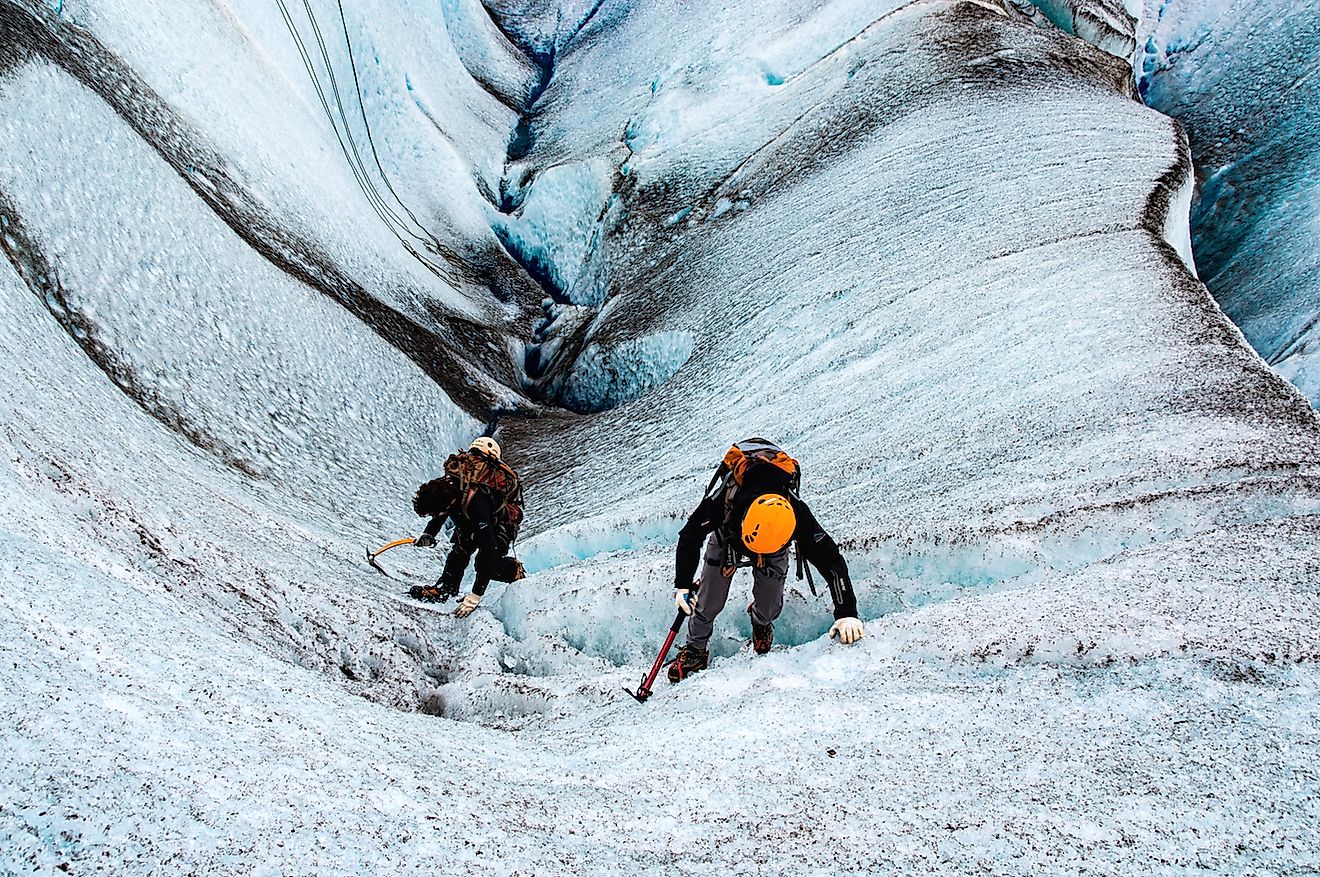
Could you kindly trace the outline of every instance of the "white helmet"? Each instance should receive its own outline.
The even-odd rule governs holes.
[[[481,452],[499,461],[501,454],[500,448],[493,438],[483,436],[474,439],[470,445],[470,449]]]

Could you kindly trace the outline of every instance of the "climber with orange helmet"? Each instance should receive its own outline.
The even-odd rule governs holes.
[[[667,672],[672,683],[708,666],[708,645],[715,619],[726,603],[733,574],[740,565],[753,568],[752,603],[748,606],[754,651],[760,656],[769,652],[773,643],[773,623],[782,611],[790,543],[796,543],[800,565],[804,560],[817,568],[829,584],[836,619],[829,635],[848,645],[864,636],[846,563],[837,546],[798,496],[799,465],[776,444],[763,438],[750,438],[729,448],[703,499],[681,530],[676,550],[675,605],[690,616],[687,642]],[[700,548],[705,537],[704,559]]]

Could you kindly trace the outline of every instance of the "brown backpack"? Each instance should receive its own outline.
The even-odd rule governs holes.
[[[457,507],[460,497],[459,483],[455,480],[443,476],[421,484],[413,497],[413,507],[416,514],[423,517],[429,517],[452,514]]]
[[[496,501],[495,517],[501,542],[511,546],[516,539],[523,519],[523,494],[520,479],[510,467],[498,460],[478,451],[466,450],[451,454],[444,463],[444,476],[426,483],[420,487],[414,500],[414,511],[421,516],[464,513],[476,489],[485,489]]]

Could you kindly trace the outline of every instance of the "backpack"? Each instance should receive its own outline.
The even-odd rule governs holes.
[[[744,482],[747,472],[754,467],[762,465],[771,465],[781,470],[788,478],[789,489],[796,494],[800,485],[800,467],[797,461],[772,442],[758,437],[734,444],[724,456],[722,466],[727,467],[732,478],[740,486]]]
[[[762,466],[774,466],[786,480],[789,496],[795,500],[800,489],[801,471],[799,463],[773,442],[761,437],[753,437],[733,445],[726,453],[707,490],[707,496],[714,497],[723,491],[726,528],[734,514],[733,499],[749,473]],[[802,550],[798,546],[796,553],[797,579],[802,580],[805,576],[813,596],[818,595]],[[733,540],[727,540],[723,570],[730,576],[739,565],[732,550]]]
[[[799,490],[801,473],[799,463],[772,441],[757,436],[734,444],[726,453],[707,490],[708,497],[718,495],[717,488],[724,492],[726,509],[733,496],[745,481],[748,473],[762,466],[772,466],[780,470],[787,483],[787,490],[795,496]]]
[[[468,450],[451,454],[444,463],[444,475],[419,487],[413,502],[414,510],[419,516],[464,513],[475,491],[480,488],[485,490],[496,500],[495,521],[501,543],[509,547],[516,540],[523,518],[523,495],[520,479],[510,467],[498,460],[479,452]]]
[[[722,540],[726,543],[726,569],[733,568],[732,545],[736,540],[727,536],[736,519],[740,520],[753,496],[739,497],[739,492],[751,472],[771,474],[774,480],[783,484],[777,491],[796,496],[800,480],[800,468],[797,462],[774,443],[764,438],[754,437],[737,443],[730,447],[712,478],[706,492],[707,499],[722,498],[723,506]],[[768,473],[761,467],[771,467]]]

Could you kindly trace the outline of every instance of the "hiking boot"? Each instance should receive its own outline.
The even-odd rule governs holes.
[[[428,586],[412,586],[409,590],[409,596],[427,602],[445,602],[456,597],[458,593],[458,588],[447,585],[438,581],[436,585]]]
[[[752,644],[756,654],[763,655],[771,651],[774,639],[773,632],[773,623],[759,624],[755,619],[751,604],[747,609],[751,623],[752,639]]]
[[[670,683],[676,683],[690,675],[704,669],[708,666],[709,656],[707,650],[685,645],[680,650],[676,659],[670,663],[667,673]]]

